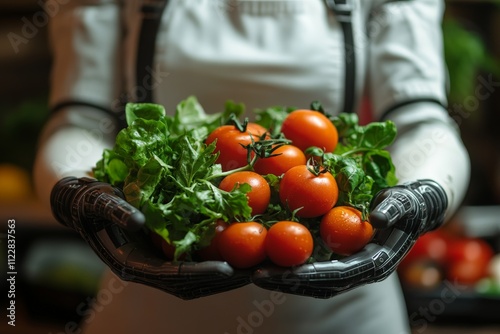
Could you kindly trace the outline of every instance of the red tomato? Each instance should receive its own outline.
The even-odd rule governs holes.
[[[161,248],[163,252],[163,253],[167,260],[173,260],[175,255],[175,250],[176,250],[175,246],[167,242],[166,240],[162,239],[161,242]]]
[[[215,233],[209,245],[198,250],[197,254],[200,259],[204,261],[214,260],[215,261],[222,261],[223,259],[220,253],[218,248],[218,244],[220,237],[221,233],[228,227],[227,223],[219,219],[215,224]]]
[[[223,259],[236,268],[250,268],[262,262],[266,259],[265,242],[267,231],[263,225],[256,222],[236,222],[229,225],[220,235],[218,242],[218,247]]]
[[[337,206],[327,212],[322,218],[320,224],[320,234],[323,241],[333,252],[342,255],[350,255],[360,250],[369,242],[373,235],[373,226],[368,222],[362,220],[361,212],[354,208],[347,206]]]
[[[170,243],[167,242],[163,237],[156,233],[151,231],[150,233],[150,237],[153,243],[154,247],[162,252],[165,258],[165,259],[170,261],[174,259],[176,249],[174,245]],[[181,254],[178,260],[183,260],[186,258],[186,254]]]
[[[481,239],[477,238],[469,238],[466,237],[453,240],[450,242],[447,254],[447,259],[448,263],[453,262],[473,261],[478,262],[489,262],[493,256],[494,252],[491,246],[485,241]]]
[[[450,281],[465,284],[473,284],[488,275],[488,271],[490,260],[494,257],[494,252],[491,246],[484,240],[477,238],[460,238],[450,242],[447,257],[447,262],[446,267],[447,277]]]
[[[272,225],[268,231],[265,242],[266,253],[270,260],[277,265],[286,267],[298,265],[305,263],[312,253],[313,249],[313,238],[309,230],[303,225],[299,223],[290,221],[281,221]]]
[[[258,159],[254,166],[254,170],[261,175],[272,174],[279,176],[283,174],[291,168],[298,165],[306,165],[306,158],[303,152],[298,147],[291,145],[283,145],[274,150],[271,157]]]
[[[246,194],[248,199],[248,204],[252,209],[252,215],[255,215],[264,213],[268,206],[270,201],[271,193],[270,187],[266,180],[260,175],[254,172],[248,171],[242,171],[240,172],[236,172],[225,177],[219,185],[219,188],[229,192],[241,184],[249,184],[251,187],[251,191]]]
[[[466,261],[453,262],[448,265],[446,269],[446,278],[453,283],[463,284],[468,285],[473,285],[483,278],[487,277],[488,273],[487,269],[487,265],[480,261],[478,262],[466,260]]]
[[[322,149],[326,152],[333,152],[338,142],[338,131],[331,121],[323,114],[317,111],[300,109],[292,112],[284,119],[281,130],[287,139],[291,140],[292,144],[304,151],[313,145]]]
[[[162,240],[165,240],[160,235],[152,231],[150,231],[149,235],[153,244],[153,247],[154,245],[155,249],[160,250],[162,249]]]
[[[402,267],[409,265],[413,262],[419,260],[431,260],[439,264],[444,264],[447,260],[447,255],[449,244],[451,240],[450,237],[440,230],[434,230],[426,233],[418,238],[414,245],[403,260],[400,265]]]
[[[338,197],[338,186],[333,176],[330,172],[326,172],[316,175],[310,171],[308,165],[301,165],[290,168],[283,176],[279,188],[279,194],[282,204],[288,207],[293,211],[299,209],[296,214],[299,217],[309,218],[321,216],[327,212],[336,204]]]
[[[160,236],[156,234],[160,239],[159,241],[160,243],[160,248],[162,252],[166,259],[170,261],[174,259],[175,255],[176,248],[173,244],[169,243],[164,239]],[[179,260],[183,260],[186,258],[186,254],[181,254],[178,259]]]
[[[254,123],[248,123],[246,130],[242,132],[235,125],[224,125],[217,128],[209,134],[206,140],[206,144],[210,144],[214,141],[217,140],[214,153],[220,153],[215,163],[220,163],[223,171],[227,171],[247,165],[247,150],[241,145],[247,145],[254,141],[258,141],[259,139],[267,130],[258,124]]]

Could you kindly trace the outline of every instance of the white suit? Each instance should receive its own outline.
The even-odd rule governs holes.
[[[456,210],[466,191],[469,173],[469,160],[458,133],[446,110],[446,72],[443,64],[441,26],[443,2],[430,0],[393,2],[356,0],[351,1],[354,46],[346,48],[340,22],[341,15],[330,10],[326,4],[332,1],[311,0],[170,0],[162,15],[151,64],[143,71],[146,75],[138,80],[136,75],[137,54],[142,17],[140,13],[141,1],[81,0],[61,5],[60,12],[51,21],[51,34],[54,52],[51,102],[58,110],[45,128],[37,158],[35,176],[40,196],[48,202],[48,193],[57,179],[65,175],[81,176],[89,171],[100,157],[103,148],[111,146],[118,127],[110,112],[122,97],[137,98],[151,91],[154,100],[173,112],[177,103],[190,95],[196,95],[207,112],[221,111],[227,99],[245,103],[248,109],[278,105],[307,107],[312,100],[319,100],[330,113],[339,113],[345,104],[349,82],[353,85],[353,110],[358,110],[362,96],[369,99],[375,120],[385,117],[396,122],[399,135],[391,150],[400,182],[426,178],[435,180],[445,189],[450,203],[448,217]],[[120,282],[110,273],[104,278],[103,289],[119,286],[111,301],[90,316],[84,316],[82,325],[91,333],[117,332],[128,333],[409,333],[406,313],[395,275],[380,283],[369,285],[327,300],[287,295],[273,296],[272,292],[252,286],[193,301],[183,301],[159,291],[137,284]],[[346,80],[346,70],[353,62],[353,82]]]

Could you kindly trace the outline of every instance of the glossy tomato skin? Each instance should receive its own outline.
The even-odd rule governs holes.
[[[221,233],[228,227],[228,224],[222,220],[217,220],[215,227],[215,234],[212,239],[209,245],[198,250],[197,255],[201,260],[206,261],[222,261],[223,259],[218,247],[218,243],[220,238]]]
[[[268,231],[265,242],[267,256],[273,263],[279,266],[287,267],[299,265],[305,263],[309,258],[313,251],[313,238],[308,228],[298,222],[288,221],[281,221],[272,225]]]
[[[252,215],[255,215],[264,213],[268,206],[270,201],[271,193],[270,187],[266,180],[260,175],[251,171],[239,171],[241,172],[236,172],[229,175],[224,178],[219,185],[219,188],[228,192],[242,184],[249,184],[251,188],[250,192],[247,193],[248,203],[252,210]]]
[[[338,142],[338,131],[331,121],[323,114],[317,111],[304,109],[300,109],[292,112],[284,119],[281,130],[287,139],[291,140],[293,145],[297,146],[303,151],[312,146],[318,147],[322,149],[326,152],[333,152],[335,149]]]
[[[265,242],[267,230],[262,224],[255,222],[233,222],[221,234],[218,243],[219,251],[223,259],[229,263],[232,267],[243,269],[255,266],[262,262],[266,259]]]
[[[310,171],[307,165],[300,165],[291,168],[284,174],[280,182],[279,189],[279,195],[281,203],[286,206],[292,211],[299,209],[295,216],[307,218],[318,217],[329,211],[336,203],[338,199],[338,186],[332,174],[327,172],[316,175]]]
[[[306,164],[306,157],[302,150],[295,146],[291,145],[283,145],[274,150],[271,157],[258,159],[254,166],[254,170],[261,175],[272,174],[280,176],[293,167]]]
[[[254,141],[258,141],[261,136],[266,133],[266,129],[258,124],[254,123],[248,123],[246,131],[242,132],[234,125],[224,125],[217,128],[209,134],[205,142],[206,144],[210,144],[214,141],[217,140],[214,153],[220,153],[215,163],[220,163],[223,171],[226,171],[245,166],[247,165],[247,150],[241,145],[247,145]]]
[[[361,214],[357,209],[347,206],[337,206],[323,216],[320,223],[320,232],[321,238],[327,247],[328,247],[335,253],[342,255],[350,255],[359,251],[370,241],[373,235],[373,226],[368,222],[362,220]]]

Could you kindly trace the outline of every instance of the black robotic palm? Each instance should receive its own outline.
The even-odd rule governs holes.
[[[393,272],[421,234],[438,227],[443,223],[447,202],[446,194],[435,181],[423,180],[386,189],[377,194],[372,206],[370,221],[377,230],[372,241],[360,252],[340,260],[320,262],[287,268],[270,265],[251,270],[236,270],[224,261],[184,262],[175,263],[166,261],[157,255],[145,233],[133,233],[144,227],[145,219],[141,212],[126,202],[121,191],[111,185],[88,178],[67,177],[58,182],[52,190],[51,203],[54,216],[61,223],[77,231],[104,262],[122,279],[140,283],[157,288],[183,299],[193,299],[234,289],[252,283],[266,289],[278,290],[288,293],[319,298],[328,298],[362,285],[382,280]]]
[[[446,194],[438,184],[428,179],[386,189],[377,194],[373,202],[369,220],[376,229],[373,239],[362,251],[339,260],[307,264],[294,268],[286,269],[274,267],[258,269],[254,275],[253,282],[261,287],[269,289],[278,289],[284,292],[321,298],[328,298],[365,284],[380,281],[386,278],[393,272],[412,247],[420,235],[438,227],[443,223],[447,202]]]
[[[122,192],[111,185],[88,178],[67,177],[58,182],[51,193],[51,203],[53,214],[59,222],[77,231],[81,235],[100,258],[120,277],[125,280],[141,283],[158,288],[183,299],[190,299],[230,290],[250,283],[249,273],[237,272],[225,262],[217,261],[171,263],[161,258],[153,248],[151,241],[145,233],[136,233],[144,226],[145,220],[143,214],[124,200]]]

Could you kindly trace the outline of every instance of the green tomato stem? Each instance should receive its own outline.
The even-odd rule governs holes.
[[[368,152],[369,151],[373,149],[367,148],[357,148],[345,152],[340,155],[344,157],[347,156],[352,155],[358,153]]]
[[[208,177],[207,180],[209,181],[218,178],[222,178],[226,176],[230,175],[237,172],[244,171],[249,171],[253,170],[253,163],[245,165],[245,166],[234,169],[219,173],[220,174],[214,174]]]

